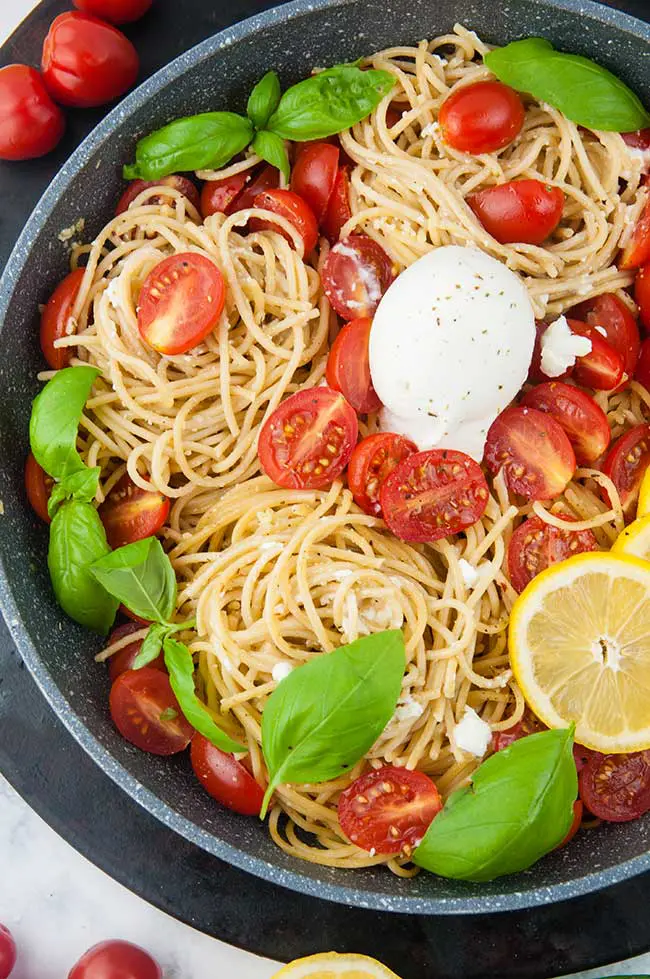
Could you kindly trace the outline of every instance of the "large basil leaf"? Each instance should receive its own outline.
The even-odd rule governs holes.
[[[138,617],[166,624],[175,610],[177,586],[174,570],[157,537],[150,537],[121,547],[94,562],[90,570],[99,583]]]
[[[572,751],[573,733],[572,729],[552,730],[525,737],[487,759],[474,774],[471,785],[452,794],[441,812],[433,821],[413,855],[414,863],[440,876],[475,881],[486,881],[528,868],[562,841],[569,830],[573,817],[573,805],[577,795],[577,775]]]
[[[85,467],[83,469],[70,473],[54,485],[48,501],[48,514],[52,518],[61,503],[68,499],[72,499],[84,502],[91,502],[95,497],[99,485],[100,467],[91,468]]]
[[[89,503],[72,501],[63,504],[56,513],[51,523],[48,556],[48,566],[55,595],[60,605],[69,616],[82,625],[106,634],[114,620],[119,602],[107,592],[90,572],[90,565],[109,552],[104,528],[95,508]]]
[[[265,129],[268,120],[279,104],[281,96],[281,90],[279,77],[275,71],[268,71],[253,89],[248,100],[247,109],[247,115],[257,130]]]
[[[290,164],[288,155],[284,140],[279,136],[272,132],[266,131],[260,131],[256,135],[251,147],[255,153],[267,162],[281,171],[286,180],[289,181],[290,175]]]
[[[80,417],[94,381],[100,372],[95,368],[82,366],[62,369],[47,383],[33,402],[30,423],[30,443],[32,452],[37,461],[50,476],[58,480],[86,468],[76,449],[77,436]]]
[[[400,692],[405,665],[404,641],[401,631],[391,630],[365,637],[330,653],[318,656],[295,670],[279,684],[266,703],[262,719],[262,745],[270,780],[261,815],[265,815],[273,790],[280,783],[318,783],[338,776],[353,765],[369,750],[393,715]]]

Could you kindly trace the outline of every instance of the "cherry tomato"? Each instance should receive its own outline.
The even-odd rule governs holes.
[[[40,330],[40,346],[46,361],[51,368],[57,370],[64,368],[69,364],[72,354],[71,348],[67,347],[58,348],[54,346],[54,341],[74,332],[69,326],[70,315],[78,294],[84,274],[84,268],[79,268],[68,274],[58,285],[49,299],[41,315]]]
[[[369,339],[372,322],[371,318],[365,317],[348,322],[341,330],[330,349],[326,370],[326,379],[330,387],[341,392],[356,411],[360,413],[376,412],[382,406],[372,384],[369,361]]]
[[[110,680],[115,681],[119,675],[133,668],[133,663],[141,649],[143,640],[139,639],[127,645],[111,656],[108,662]],[[142,623],[130,622],[115,627],[110,634],[107,644],[109,646],[131,634],[142,630]],[[154,660],[147,664],[148,667],[166,672],[162,651]]]
[[[15,965],[17,956],[15,942],[11,933],[4,925],[0,924],[0,979],[8,979]]]
[[[117,25],[132,22],[142,17],[151,7],[153,0],[73,0],[74,6],[83,12],[103,19]]]
[[[650,810],[650,750],[626,754],[601,754],[593,751],[579,775],[580,797],[586,808],[595,816],[608,822],[624,822],[636,819]]]
[[[387,526],[398,538],[411,541],[434,541],[458,532],[476,522],[485,510],[489,494],[487,484],[480,466],[464,453],[451,450],[430,450],[409,455],[398,464],[384,481],[380,489],[380,504]]]
[[[513,533],[508,548],[508,571],[511,582],[517,592],[522,592],[529,582],[541,572],[553,564],[579,553],[597,550],[597,541],[591,530],[573,531],[557,528],[546,523],[535,515],[525,520]],[[572,520],[575,518],[562,514],[562,520]]]
[[[536,333],[533,352],[527,378],[532,383],[538,383],[548,380],[552,380],[541,370],[541,346],[542,338],[549,324],[541,320],[536,320],[535,325]],[[562,375],[563,379],[571,374],[572,368]]]
[[[625,375],[625,361],[623,355],[609,343],[595,327],[590,327],[578,320],[568,319],[572,332],[588,338],[591,342],[591,348],[590,352],[576,359],[576,363],[570,374],[580,384],[598,390],[613,391],[619,386]]]
[[[278,169],[270,165],[266,165],[257,173],[253,177],[246,185],[242,191],[229,207],[227,213],[231,213],[253,207],[256,197],[262,192],[273,189],[278,188],[279,184],[279,173]]]
[[[569,843],[577,833],[580,828],[582,822],[584,807],[581,800],[577,799],[573,805],[573,820],[569,830],[563,841],[554,848],[555,850],[559,850]]]
[[[500,414],[489,429],[485,449],[484,462],[495,476],[503,467],[508,488],[530,500],[541,500],[553,498],[561,494],[575,472],[576,464],[574,451],[566,434],[557,421],[549,415],[532,408],[510,407]]]
[[[102,105],[123,95],[135,82],[139,68],[139,60],[135,48],[125,35],[115,27],[96,17],[73,11],[62,13],[53,20],[43,45],[42,70],[46,87],[53,98],[62,105],[85,108]]]
[[[138,179],[130,182],[118,202],[115,212],[116,216],[126,211],[134,200],[145,190],[152,187],[168,186],[184,195],[198,211],[200,204],[199,193],[195,185],[189,178],[175,174],[163,177],[158,181],[146,181]],[[173,204],[173,197],[163,192],[148,199],[147,203],[164,204]]]
[[[502,149],[514,140],[523,127],[525,112],[521,98],[513,89],[497,81],[483,81],[457,88],[443,103],[439,115],[439,121],[445,142],[457,150],[474,154],[490,153]]]
[[[33,68],[22,64],[13,64],[0,68],[0,160],[22,160],[39,157],[51,151],[59,143],[65,128],[65,118],[63,112],[50,98],[39,72]]]
[[[324,217],[337,179],[339,159],[339,147],[323,142],[316,142],[303,149],[298,156],[294,165],[291,177],[291,189],[296,193],[309,205],[319,224]]]
[[[556,228],[561,220],[565,197],[561,190],[534,179],[512,181],[468,195],[467,202],[490,235],[501,243],[521,242],[537,245],[542,244]]]
[[[637,268],[650,261],[650,198],[648,198],[634,228],[631,236],[621,255],[619,262],[619,268],[624,270]]]
[[[187,747],[194,733],[193,729],[184,717],[171,687],[168,676],[158,669],[146,666],[138,670],[128,670],[120,674],[112,684],[109,700],[111,716],[116,727],[125,739],[143,751],[158,755],[171,755],[183,750]]]
[[[606,332],[597,331],[609,344],[623,356],[625,373],[631,378],[634,374],[639,353],[640,341],[638,326],[634,317],[622,300],[612,293],[606,293],[585,301],[574,307],[568,315],[593,327],[599,326]]]
[[[25,482],[27,497],[34,511],[40,519],[47,523],[51,522],[48,512],[48,503],[54,481],[40,466],[31,452],[27,458],[25,468]]]
[[[573,754],[577,772],[579,774],[586,765],[589,760],[594,753],[591,749],[577,743],[574,743],[573,748]]]
[[[650,149],[650,128],[645,128],[647,129],[638,130],[621,134],[624,141],[630,147],[643,150]]]
[[[634,290],[635,299],[639,308],[639,316],[642,323],[646,330],[650,331],[650,263],[639,269],[636,278]]]
[[[380,489],[386,478],[404,458],[418,451],[416,444],[401,435],[390,433],[378,433],[364,438],[354,449],[348,467],[348,485],[358,506],[367,513],[374,516],[381,516]]]
[[[202,735],[196,733],[191,743],[190,755],[192,767],[203,788],[215,799],[228,808],[243,815],[255,816],[259,814],[264,796],[264,790],[243,765],[230,754],[225,753],[215,746]]]
[[[132,481],[128,473],[124,473],[112,489],[98,511],[106,532],[108,542],[111,548],[116,549],[124,545],[156,534],[164,525],[169,514],[170,502],[162,493],[143,490]]]
[[[432,821],[442,808],[442,800],[434,782],[424,773],[391,766],[386,766],[359,777],[341,794],[338,804],[339,822],[344,833],[353,843],[362,849],[383,854],[396,854],[401,852],[408,857],[420,842]]]
[[[216,326],[223,310],[225,301],[225,286],[221,272],[214,262],[202,255],[191,251],[170,256],[154,267],[145,280],[140,293],[138,309],[138,327],[143,340],[160,353],[170,355],[185,353],[200,344]]]
[[[635,376],[635,379],[647,389],[650,390],[650,338],[646,338],[642,343]]]
[[[291,190],[273,189],[258,194],[254,201],[253,206],[273,213],[289,221],[298,231],[303,243],[303,254],[308,255],[316,245],[318,240],[318,225],[315,215],[307,203],[297,194]],[[271,219],[252,218],[250,224],[252,230],[274,230],[280,233],[294,246],[294,240]]]
[[[379,244],[369,237],[362,235],[350,235],[336,244],[331,250],[322,269],[322,280],[323,288],[333,308],[346,321],[373,315],[382,297],[394,279],[392,261]]]
[[[139,623],[141,625],[150,625],[152,620],[147,620],[137,615],[125,606],[126,605],[120,604],[118,611],[133,622]]]
[[[526,393],[522,399],[520,404],[548,413],[557,420],[567,435],[573,447],[577,463],[581,465],[588,465],[596,461],[607,449],[611,436],[606,414],[589,395],[575,387],[559,381],[550,381],[537,386]]]
[[[162,979],[162,972],[156,961],[143,949],[129,942],[120,940],[110,940],[95,945],[86,952],[73,967],[67,979]]]
[[[341,474],[349,460],[358,435],[358,425],[356,413],[341,394],[327,387],[317,387],[297,392],[281,403],[264,424],[259,437],[258,451],[262,469],[277,485],[293,489],[316,489],[328,486]]]
[[[640,424],[631,429],[617,440],[610,449],[602,466],[603,472],[611,478],[617,489],[625,516],[632,516],[645,470],[650,463],[650,424]]]
[[[202,187],[200,202],[200,209],[204,218],[216,213],[228,213],[231,206],[246,185],[247,178],[245,173],[239,173],[232,176],[218,180],[206,181]]]
[[[321,222],[322,231],[332,244],[338,241],[342,228],[352,215],[349,196],[350,166],[341,166],[338,171],[331,196],[324,216]]]
[[[511,728],[503,731],[494,732],[492,736],[492,747],[495,753],[508,747],[512,744],[522,738],[542,731],[547,729],[542,723],[527,707],[520,721]]]

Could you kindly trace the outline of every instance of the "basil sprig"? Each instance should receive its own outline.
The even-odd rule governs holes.
[[[48,513],[51,519],[56,512],[60,504],[66,500],[71,499],[84,502],[90,502],[95,498],[99,485],[100,467],[89,468],[84,466],[83,469],[70,473],[54,484],[48,502]]]
[[[353,765],[369,750],[393,715],[400,692],[405,665],[404,641],[401,631],[391,630],[365,637],[330,653],[318,656],[296,669],[279,684],[266,703],[262,718],[262,746],[270,780],[260,815],[265,816],[274,789],[281,783],[318,783],[339,776]]]
[[[60,370],[44,387],[33,402],[30,421],[30,444],[33,455],[47,474],[58,481],[73,473],[82,472],[87,469],[77,451],[76,445],[80,418],[91,388],[100,371],[93,367],[80,366]]]
[[[577,795],[577,774],[572,751],[574,727],[564,730],[551,730],[523,738],[488,758],[473,775],[471,785],[453,793],[439,815],[434,819],[413,855],[413,863],[442,877],[476,881],[486,881],[528,868],[562,841],[570,828],[573,817],[573,805]]]
[[[634,92],[610,71],[585,57],[556,51],[545,38],[527,38],[491,51],[484,56],[484,62],[498,79],[521,92],[528,93],[540,101],[544,101],[561,111],[568,119],[587,128],[604,131],[627,132],[650,126],[650,115]]]
[[[271,70],[265,74],[261,80],[254,87],[249,98],[247,106],[247,115],[257,130],[263,130],[266,126],[270,117],[277,108],[281,98],[281,86],[277,72]]]
[[[95,578],[105,589],[139,617],[159,623],[167,624],[175,609],[177,589],[176,577],[170,561],[157,537],[150,537],[126,545],[103,556],[92,565],[91,571]]]
[[[275,133],[268,131],[260,131],[256,135],[253,141],[252,146],[253,151],[268,163],[277,168],[283,175],[286,181],[289,181],[290,175],[290,164],[288,154],[284,140]]]

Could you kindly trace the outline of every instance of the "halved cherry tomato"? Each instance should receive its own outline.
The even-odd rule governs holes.
[[[51,522],[48,512],[48,503],[54,481],[40,466],[31,452],[27,458],[25,468],[25,482],[27,497],[34,511],[40,519],[47,523]]]
[[[0,979],[8,979],[15,965],[17,957],[16,947],[14,939],[10,931],[4,925],[0,924]]]
[[[54,346],[54,341],[70,334],[69,325],[70,315],[79,291],[84,272],[84,268],[79,268],[70,273],[61,281],[52,294],[41,314],[40,331],[40,346],[46,361],[51,368],[57,370],[64,368],[69,364],[72,354],[71,347],[58,348]]]
[[[645,128],[647,129],[638,130],[621,134],[624,141],[630,147],[643,150],[650,149],[650,128]]]
[[[369,339],[372,322],[370,316],[350,321],[341,329],[330,350],[326,370],[326,380],[330,387],[341,392],[356,411],[360,413],[368,413],[378,411],[381,404],[372,384],[369,361]]]
[[[108,662],[110,680],[115,681],[119,675],[133,668],[133,662],[141,650],[143,639],[139,639],[127,645],[111,656]],[[143,626],[135,622],[129,622],[116,627],[111,632],[107,642],[107,647],[129,635],[142,630]],[[151,668],[167,672],[162,651],[155,659],[146,665]]]
[[[264,424],[259,437],[258,449],[261,468],[277,485],[287,488],[314,489],[329,486],[343,471],[349,460],[358,435],[358,425],[356,413],[341,394],[327,387],[316,387],[297,392],[281,403]]]
[[[650,197],[648,197],[635,226],[629,241],[623,250],[619,262],[619,268],[624,270],[637,268],[650,261]]]
[[[576,467],[575,454],[566,433],[554,418],[533,408],[521,407],[510,407],[500,414],[489,429],[485,448],[484,461],[491,473],[495,475],[503,468],[507,484],[510,490],[532,500],[550,499],[561,494],[572,477]]]
[[[394,279],[392,263],[385,251],[372,239],[364,235],[351,235],[335,244],[326,259],[321,276],[324,290],[333,308],[345,321],[373,315],[382,297]]]
[[[424,773],[391,766],[385,766],[359,777],[341,794],[338,804],[339,822],[344,833],[354,844],[364,850],[384,854],[402,853],[408,857],[423,838],[428,827],[442,808],[442,800],[434,782]]]
[[[51,151],[59,143],[65,128],[65,118],[63,113],[50,97],[46,89],[41,76],[34,68],[21,64],[11,64],[0,69],[0,160],[23,160],[39,157]]]
[[[520,721],[511,728],[503,731],[494,732],[492,736],[492,747],[494,752],[502,750],[506,748],[523,737],[546,730],[546,728],[538,718],[527,708],[526,708]]]
[[[229,209],[247,183],[247,173],[238,173],[224,179],[207,181],[203,185],[201,193],[200,204],[201,215],[205,218],[215,213],[228,213]]]
[[[316,245],[318,240],[318,225],[315,215],[307,203],[297,194],[290,190],[276,189],[262,192],[255,198],[253,206],[274,213],[290,222],[297,230],[303,242],[303,254],[308,255]],[[294,240],[271,219],[264,219],[256,217],[251,219],[250,224],[252,230],[276,230],[288,240],[290,244],[294,246]]]
[[[162,493],[143,490],[132,481],[128,473],[124,473],[112,489],[97,511],[105,528],[108,542],[111,548],[115,549],[127,544],[156,534],[164,525],[169,513],[170,501]]]
[[[142,17],[151,7],[153,0],[73,0],[74,6],[85,13],[93,15],[115,24],[130,23]]]
[[[520,404],[548,413],[557,420],[567,435],[573,447],[577,463],[581,465],[588,465],[596,461],[606,450],[609,444],[611,436],[608,420],[604,412],[592,397],[575,387],[559,381],[551,381],[538,385],[527,392],[521,400]]]
[[[577,358],[575,365],[571,372],[571,376],[580,384],[598,390],[612,391],[618,388],[625,376],[625,361],[623,355],[608,342],[596,328],[588,326],[580,321],[572,319],[567,319],[573,332],[587,338],[591,341],[591,349],[588,353]]]
[[[250,179],[242,191],[229,207],[227,213],[231,214],[237,211],[253,207],[255,199],[262,192],[273,189],[278,188],[279,184],[279,170],[271,165],[266,165]]]
[[[230,754],[225,753],[215,746],[203,736],[197,733],[192,740],[190,751],[191,764],[195,774],[205,790],[215,799],[228,808],[243,815],[255,816],[259,814],[264,796],[264,790],[243,765]]]
[[[624,822],[636,819],[650,810],[650,750],[626,754],[600,754],[593,751],[579,775],[580,797],[586,808],[595,816],[608,822]]]
[[[568,315],[593,327],[600,327],[605,332],[597,331],[609,344],[623,356],[625,373],[631,378],[634,374],[639,353],[640,339],[637,322],[628,308],[619,297],[612,293],[606,293],[581,303],[572,309]]]
[[[546,523],[537,516],[532,516],[522,522],[512,535],[508,548],[508,571],[511,582],[517,592],[522,592],[529,582],[541,572],[553,564],[580,553],[597,550],[598,546],[592,530],[571,531],[554,527]],[[574,518],[564,514],[557,514],[564,520],[573,520]]]
[[[214,262],[202,255],[191,251],[170,256],[154,267],[145,280],[140,293],[138,309],[138,327],[143,340],[160,353],[167,355],[183,354],[198,345],[217,325],[225,304],[225,286],[221,272]]]
[[[573,821],[567,834],[560,844],[559,844],[553,849],[559,850],[569,843],[577,833],[580,828],[582,822],[584,807],[581,800],[577,799],[573,805]]]
[[[76,963],[68,975],[67,979],[163,979],[161,970],[157,962],[143,949],[129,942],[121,940],[108,940],[100,943],[90,948]]]
[[[381,516],[380,493],[381,487],[386,478],[404,458],[418,451],[417,446],[408,439],[398,434],[382,432],[368,436],[358,443],[351,456],[347,474],[349,487],[358,506],[367,513],[374,516]]]
[[[574,743],[573,748],[573,755],[578,775],[586,765],[591,757],[594,753],[591,749],[577,743]]]
[[[561,220],[564,203],[564,194],[560,189],[533,179],[518,179],[471,194],[466,199],[483,226],[493,238],[502,243],[520,242],[538,245],[542,244],[556,228]]]
[[[468,456],[459,451],[440,449],[414,453],[401,461],[385,479],[380,490],[380,503],[384,518],[391,532],[400,539],[412,541],[434,541],[458,532],[476,522],[485,510],[489,495],[487,484],[480,466]]]
[[[332,193],[324,216],[321,222],[322,231],[332,245],[339,239],[342,228],[352,215],[349,196],[350,166],[341,166],[338,171]]]
[[[635,376],[635,379],[647,389],[650,390],[650,337],[642,341],[640,353]]]
[[[176,174],[172,174],[161,178],[159,181],[146,181],[138,179],[130,182],[119,200],[115,210],[116,216],[128,210],[129,206],[143,191],[151,187],[168,186],[184,195],[198,211],[200,204],[199,193],[195,185],[189,178]],[[173,197],[163,192],[148,199],[148,203],[161,204],[173,202]]]
[[[325,142],[316,142],[301,150],[295,161],[291,176],[291,189],[301,197],[310,207],[320,224],[326,212],[337,178],[339,159],[339,147]]]
[[[650,263],[639,269],[636,277],[634,289],[634,296],[639,308],[639,316],[642,323],[646,330],[650,331]]]
[[[483,81],[456,88],[444,102],[439,113],[439,121],[445,142],[457,150],[473,154],[489,153],[502,149],[514,140],[523,127],[525,112],[522,100],[515,90],[497,81]]]
[[[168,676],[160,670],[147,666],[137,670],[129,670],[119,675],[112,685],[109,699],[110,711],[114,724],[125,739],[142,750],[157,755],[170,755],[186,749],[195,731],[184,717],[171,687]]]
[[[650,424],[641,424],[634,427],[616,441],[609,451],[602,466],[602,471],[612,479],[618,492],[625,516],[632,516],[638,496],[640,485],[646,469],[650,463]]]

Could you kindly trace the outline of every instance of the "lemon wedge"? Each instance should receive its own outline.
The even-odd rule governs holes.
[[[619,535],[612,547],[612,552],[631,555],[650,561],[650,514],[637,518],[624,530]]]
[[[589,552],[553,565],[532,580],[516,601],[510,617],[509,648],[513,671],[527,702],[535,714],[551,728],[564,727],[575,721],[577,742],[604,753],[624,752],[650,748],[650,563],[624,553]]]
[[[355,954],[340,954],[333,952],[327,952],[299,959],[287,965],[274,975],[272,979],[400,979],[395,973],[374,959],[363,955]]]
[[[637,508],[637,517],[642,517],[650,514],[650,466],[648,466],[645,471],[640,487]]]

